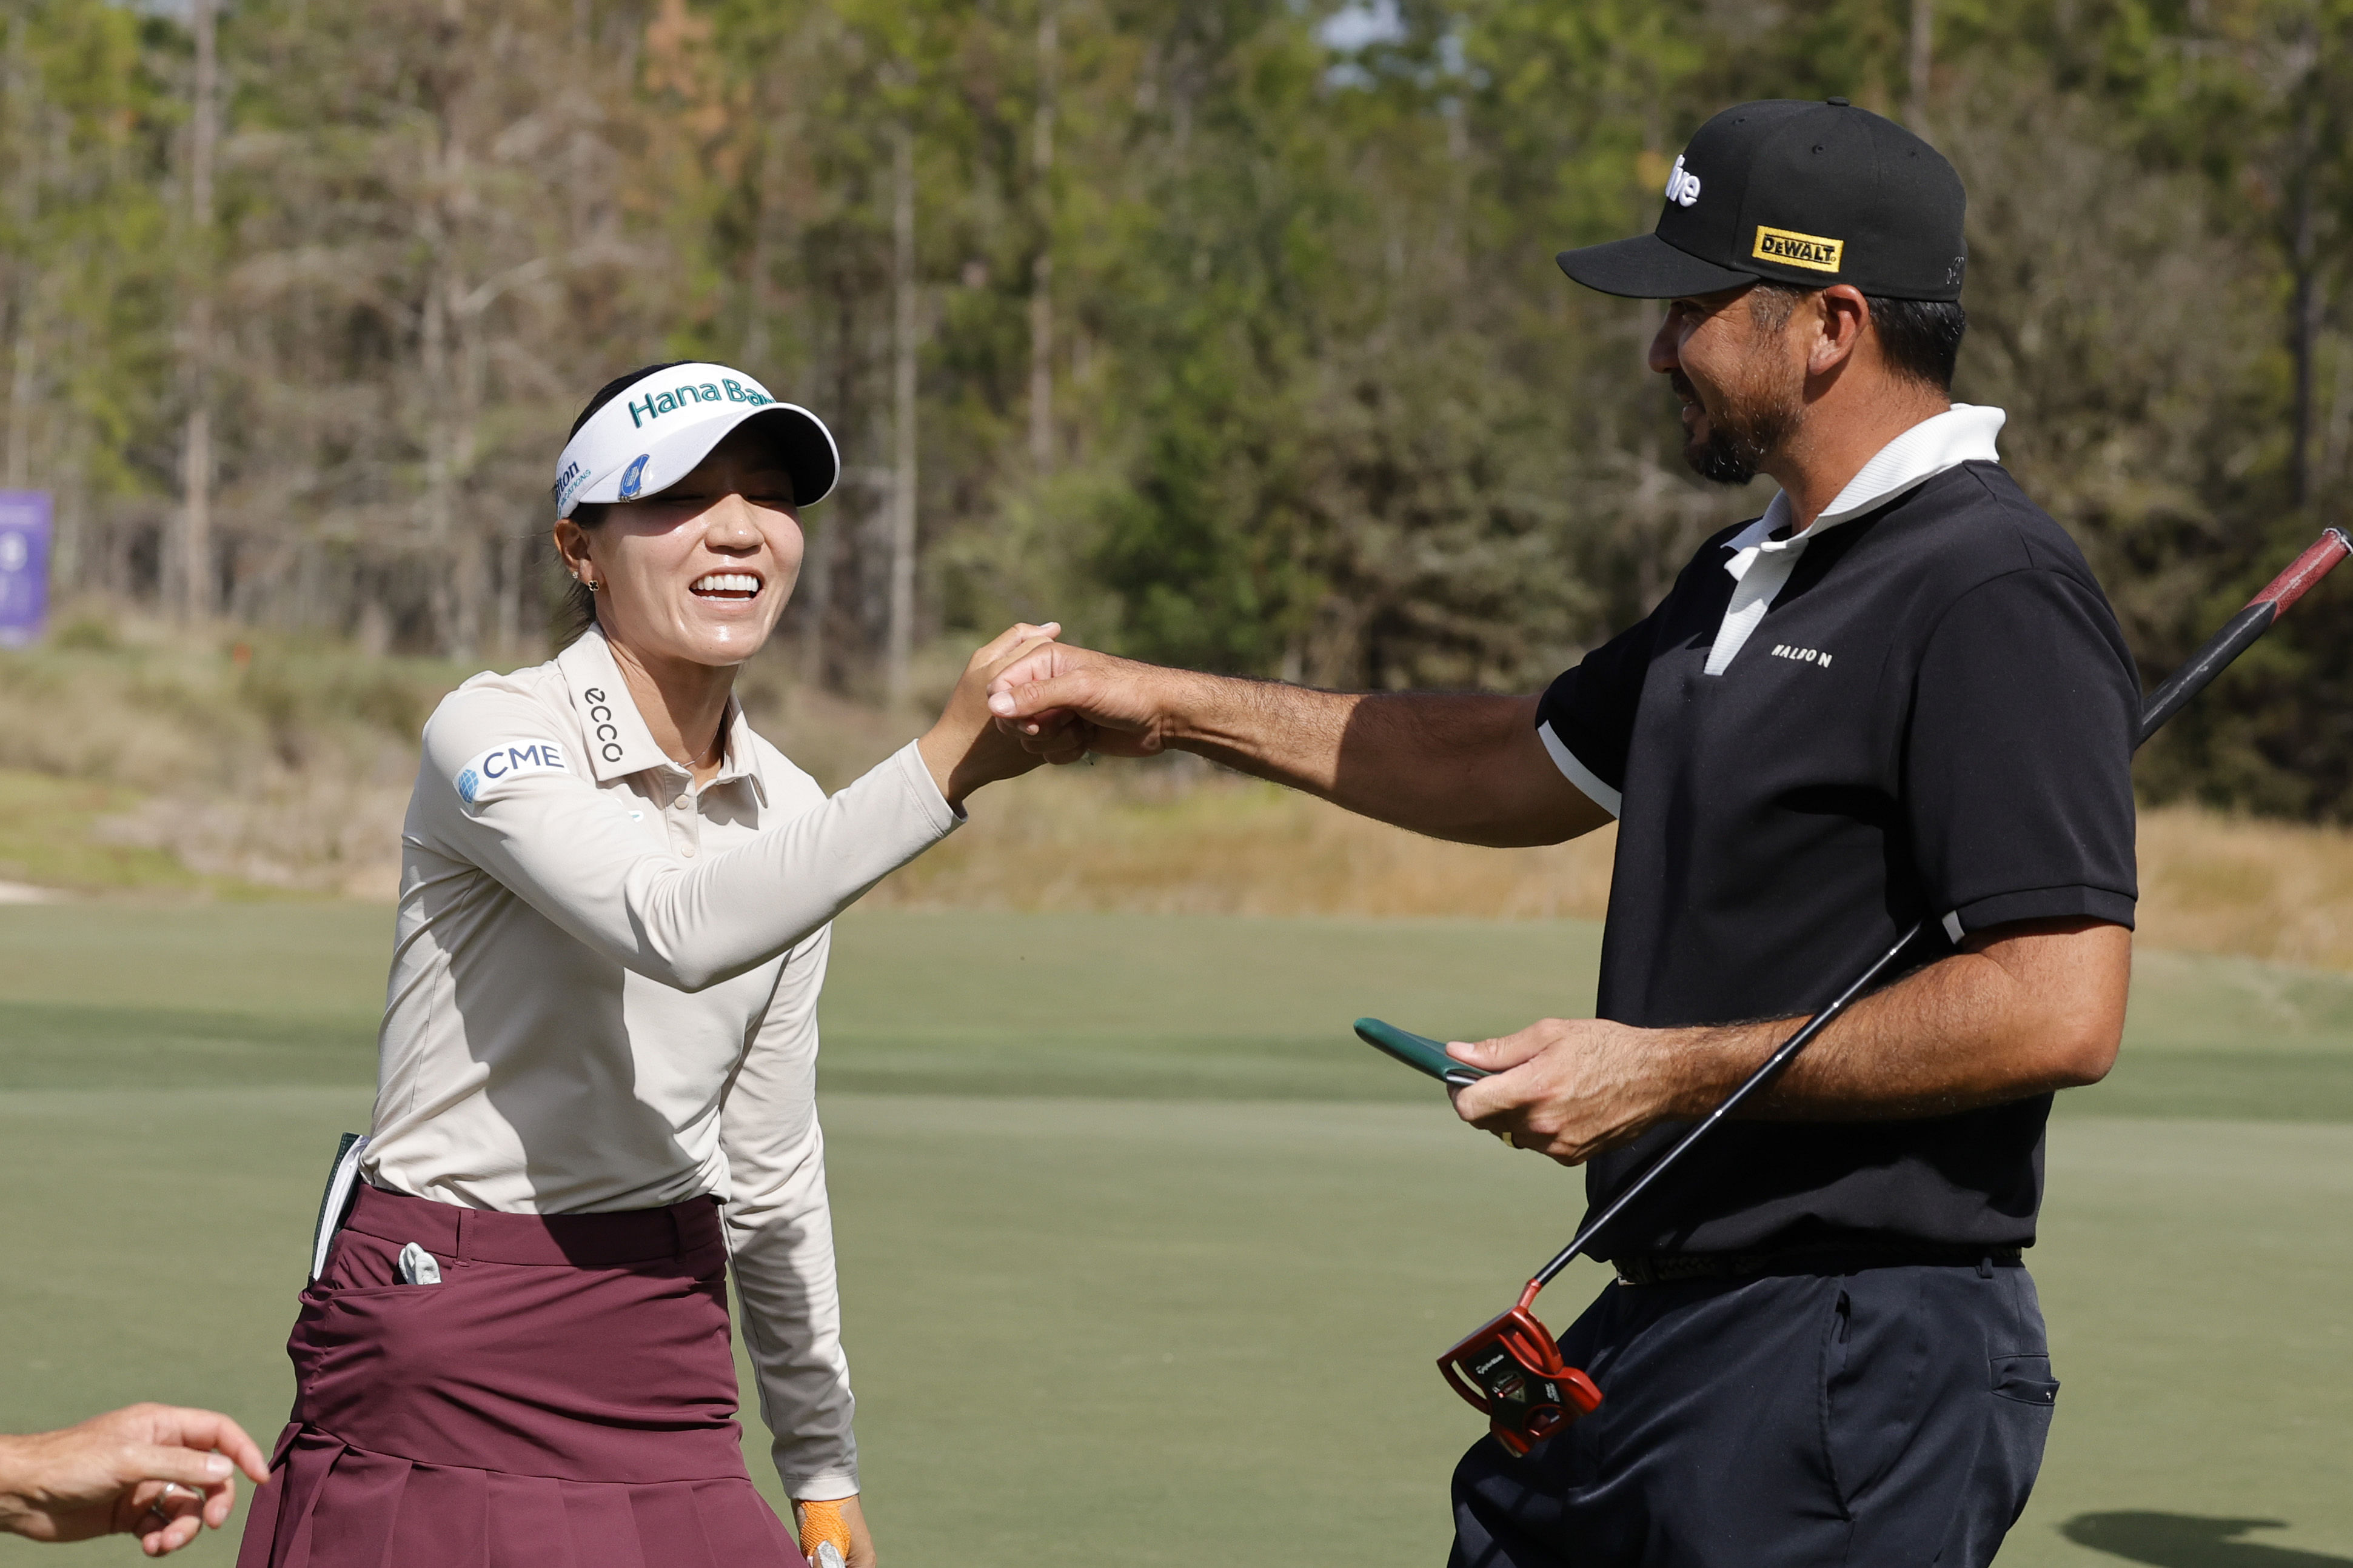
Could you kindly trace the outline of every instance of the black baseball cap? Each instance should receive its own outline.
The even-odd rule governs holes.
[[[1958,300],[1966,265],[1964,187],[1952,165],[1923,139],[1886,119],[1834,98],[1827,101],[1767,100],[1739,104],[1711,118],[1692,138],[1669,175],[1662,212],[1652,234],[1559,253],[1557,262],[1569,278],[1604,293],[1634,298],[1672,299],[1733,288],[1763,279],[1815,289],[1843,281],[1873,297],[1944,301]]]

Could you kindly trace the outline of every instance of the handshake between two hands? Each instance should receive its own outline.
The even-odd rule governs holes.
[[[1076,762],[1091,753],[1134,757],[1155,754],[1168,746],[1173,692],[1164,689],[1182,680],[1185,672],[1122,658],[1059,642],[1059,626],[1041,627],[991,668],[986,687],[987,706],[997,731],[1012,739],[1031,757],[1058,765]]]
[[[1074,763],[1092,752],[1139,757],[1165,749],[1164,724],[1155,724],[1156,706],[1166,700],[1155,686],[1185,679],[1183,673],[1061,644],[1059,623],[1018,624],[975,652],[934,727],[920,742],[924,760],[948,803],[960,810],[965,797],[986,784],[1019,775],[1045,763]]]

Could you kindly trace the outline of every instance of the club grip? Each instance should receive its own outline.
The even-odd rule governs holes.
[[[2276,614],[2284,612],[2353,551],[2353,541],[2344,531],[2332,527],[2248,603],[2250,606],[2269,603]]]
[[[1366,1017],[1356,1020],[1353,1028],[1360,1039],[1398,1061],[1440,1081],[1458,1085],[1491,1075],[1486,1070],[1456,1060],[1447,1054],[1443,1043],[1411,1032],[1377,1018]]]

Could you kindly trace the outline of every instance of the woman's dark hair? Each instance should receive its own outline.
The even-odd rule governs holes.
[[[1866,302],[1890,366],[1896,374],[1948,394],[1967,326],[1967,312],[1958,302],[1929,301],[1866,296]],[[1778,331],[1788,320],[1797,302],[1816,290],[1762,279],[1746,295],[1756,321],[1768,331]]]
[[[554,616],[559,644],[566,647],[586,632],[596,622],[596,595],[576,578],[568,581],[563,603]],[[676,361],[646,365],[608,382],[594,395],[572,424],[566,440],[575,437],[586,423],[623,391],[646,378],[689,362]],[[605,521],[610,503],[581,503],[575,508],[571,520],[591,534]]]

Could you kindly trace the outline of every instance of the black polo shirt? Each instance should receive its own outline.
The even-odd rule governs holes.
[[[1719,676],[1703,670],[1734,589],[1725,531],[1704,546],[1652,615],[1559,678],[1543,697],[1537,720],[1617,803],[1620,820],[1599,992],[1600,1016],[1659,1028],[1789,1016],[1815,1012],[1917,919],[1929,925],[1905,968],[1949,956],[1959,935],[2019,920],[2080,915],[2131,925],[2137,896],[2130,775],[2139,684],[2113,612],[2077,548],[1995,462],[1968,461],[1809,542],[1765,617]],[[1941,1118],[1866,1122],[1736,1121],[1724,1125],[1597,1244],[1599,1256],[1896,1239],[1969,1246],[2030,1245],[2040,1197],[2047,1095]],[[1676,1124],[1591,1163],[1587,1194],[1598,1209],[1683,1129]]]

